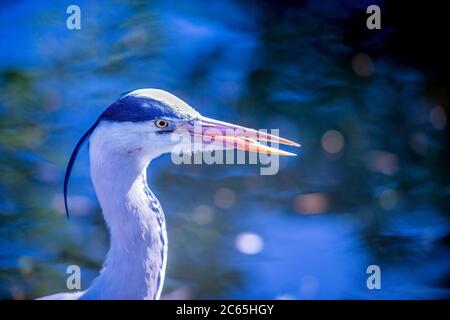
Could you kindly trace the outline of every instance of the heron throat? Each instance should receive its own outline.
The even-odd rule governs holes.
[[[82,299],[159,299],[164,280],[167,252],[167,238],[164,215],[158,200],[148,187],[146,170],[150,160],[127,152],[120,153],[114,152],[108,152],[108,147],[103,144],[107,141],[94,133],[89,146],[91,178],[110,233],[110,247],[107,257],[100,274],[82,297]]]

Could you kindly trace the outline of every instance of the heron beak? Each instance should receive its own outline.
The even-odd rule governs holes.
[[[265,132],[252,129],[205,117],[202,116],[190,122],[190,124],[187,129],[192,137],[201,137],[202,141],[207,142],[219,143],[227,149],[235,149],[273,155],[288,156],[296,156],[296,154],[281,150],[273,146],[274,145],[282,144],[291,146],[300,147],[300,144],[294,142]],[[269,146],[260,142],[270,143],[272,146]]]

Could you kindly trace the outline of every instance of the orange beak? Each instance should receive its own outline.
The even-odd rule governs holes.
[[[189,122],[189,124],[185,127],[193,137],[200,137],[203,141],[219,143],[224,147],[228,149],[235,149],[273,155],[290,156],[296,156],[296,154],[281,150],[275,147],[260,143],[262,141],[277,146],[278,144],[282,144],[291,146],[300,147],[300,144],[294,142],[281,137],[252,129],[216,120],[201,116],[201,117]]]

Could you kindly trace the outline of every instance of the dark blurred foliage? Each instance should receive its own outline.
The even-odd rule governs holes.
[[[425,5],[390,1],[278,1],[152,2],[132,0],[94,3],[81,0],[82,30],[70,31],[65,28],[65,1],[54,5],[44,2],[4,2],[0,14],[0,35],[9,46],[2,47],[0,73],[0,297],[17,299],[30,298],[65,290],[65,268],[72,263],[82,266],[84,289],[96,275],[108,248],[108,236],[89,180],[87,152],[79,159],[70,187],[70,204],[76,214],[69,222],[64,219],[61,196],[64,167],[74,144],[101,111],[123,92],[142,87],[160,87],[182,97],[205,115],[258,128],[279,128],[281,135],[303,144],[298,158],[280,160],[280,172],[274,176],[260,176],[257,166],[174,166],[167,155],[154,161],[149,169],[150,183],[166,211],[170,242],[169,260],[165,292],[168,298],[448,298],[449,286],[449,145],[448,134],[450,55],[446,40],[446,11],[437,3]],[[380,264],[383,274],[383,291],[367,291],[365,284],[367,265]],[[376,3],[382,8],[382,30],[366,29],[366,6]]]

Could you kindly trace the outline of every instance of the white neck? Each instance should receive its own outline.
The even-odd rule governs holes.
[[[82,297],[84,299],[159,299],[164,278],[167,253],[167,239],[163,212],[158,201],[147,187],[146,170],[149,162],[132,153],[140,150],[132,150],[122,153],[104,152],[107,146],[102,145],[93,137],[90,144],[90,156],[91,178],[107,224],[110,232],[110,249],[100,274]]]

